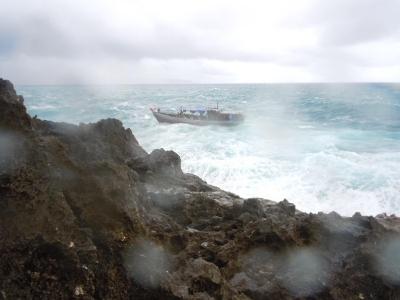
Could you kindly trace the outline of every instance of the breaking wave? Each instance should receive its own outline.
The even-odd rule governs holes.
[[[147,151],[161,147],[174,150],[181,156],[184,171],[196,174],[212,184],[246,197],[262,197],[278,201],[285,198],[295,203],[300,210],[313,212],[334,210],[346,216],[358,211],[369,216],[381,213],[400,213],[400,90],[400,86],[385,84],[354,84],[336,85],[309,84],[289,85],[211,85],[153,86],[39,87],[18,87],[18,92],[24,95],[29,112],[42,118],[75,123],[96,121],[101,118],[112,117],[121,119],[130,128]],[[235,128],[212,127],[196,127],[181,124],[173,125],[159,125],[150,114],[149,107],[155,105],[167,108],[176,108],[182,105],[215,105],[217,101],[226,109],[243,111],[247,117],[244,124]]]

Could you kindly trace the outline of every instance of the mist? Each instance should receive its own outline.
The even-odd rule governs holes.
[[[400,239],[397,237],[392,237],[381,241],[378,246],[379,247],[378,251],[374,255],[374,263],[377,274],[392,284],[398,285],[400,282]]]
[[[124,265],[129,275],[142,286],[152,288],[158,288],[167,277],[171,271],[172,265],[172,256],[161,246],[151,241],[142,239],[144,240],[139,240],[126,250],[124,260]]]
[[[400,202],[400,45],[400,0],[336,0],[252,0],[163,1],[159,0],[12,0],[0,5],[0,115],[0,203],[0,251],[0,298],[59,298],[216,299],[342,299],[385,299],[400,296],[400,249],[399,226]]]
[[[250,283],[254,285],[251,289],[260,290],[267,293],[273,291],[269,289],[277,282],[289,292],[293,297],[306,297],[315,295],[329,285],[329,280],[332,272],[326,259],[321,254],[317,248],[307,247],[301,247],[277,253],[265,248],[260,247],[251,250],[239,259],[241,270],[231,280],[231,284],[239,290]],[[250,281],[249,277],[257,279]]]
[[[23,138],[18,134],[8,130],[0,130],[0,174],[6,174],[13,170],[16,165],[25,160],[25,154],[23,150]]]

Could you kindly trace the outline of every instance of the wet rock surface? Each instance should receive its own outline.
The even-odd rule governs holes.
[[[17,96],[11,83],[0,79],[0,299],[400,299],[400,220],[394,216],[365,217],[358,214],[345,218],[335,213],[325,214],[307,214],[296,210],[294,205],[285,200],[279,203],[257,198],[243,199],[208,184],[196,176],[181,172],[180,158],[175,152],[158,149],[148,154],[140,146],[131,131],[123,127],[121,121],[109,119],[92,124],[75,125],[45,121],[30,117],[26,112],[22,97]]]

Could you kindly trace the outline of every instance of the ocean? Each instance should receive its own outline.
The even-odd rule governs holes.
[[[367,215],[374,215],[385,212],[389,214],[400,214],[400,84],[383,84],[251,84],[219,85],[130,85],[108,86],[16,86],[17,92],[23,96],[29,113],[43,119],[73,123],[94,122],[103,118],[118,118],[131,129],[141,145],[148,151],[158,148],[173,150],[181,156],[183,171],[198,175],[211,184],[245,197],[259,197],[279,201],[285,198],[294,203],[298,209],[306,212],[335,211],[343,215],[350,216],[357,212]],[[245,123],[236,127],[199,127],[183,124],[166,125],[157,123],[149,110],[153,106],[169,109],[177,109],[182,106],[193,107],[215,106],[217,103],[227,111],[239,111],[245,114]]]

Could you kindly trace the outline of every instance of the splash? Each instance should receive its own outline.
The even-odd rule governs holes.
[[[376,215],[382,212],[400,214],[400,125],[398,117],[400,113],[400,90],[395,86],[387,84],[330,85],[326,84],[283,84],[279,85],[183,85],[68,87],[19,87],[18,92],[29,96],[25,97],[29,112],[43,118],[59,121],[76,122],[92,122],[102,118],[114,117],[122,120],[125,126],[130,127],[143,147],[149,151],[158,148],[175,150],[182,158],[183,171],[197,174],[209,183],[245,197],[261,197],[278,201],[286,198],[305,212],[334,211],[349,216],[358,211],[366,215]],[[207,127],[196,127],[188,125],[163,125],[154,120],[148,108],[155,105],[165,108],[176,108],[182,106],[213,105],[217,102],[227,110],[244,112],[246,119],[244,125],[233,128]]]

